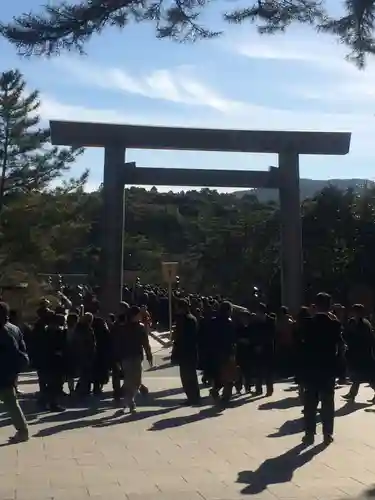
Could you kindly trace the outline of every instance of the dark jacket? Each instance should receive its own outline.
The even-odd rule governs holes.
[[[46,329],[45,344],[46,366],[49,373],[59,374],[60,376],[64,374],[66,367],[66,360],[65,356],[67,351],[66,346],[66,330],[64,327],[56,325],[49,325]]]
[[[325,313],[319,313],[306,321],[305,328],[305,332],[301,352],[301,376],[305,381],[318,382],[337,377],[340,358],[343,342],[341,334],[342,330],[341,324],[337,319],[332,317]]]
[[[366,319],[360,319],[359,321],[349,320],[345,333],[345,337],[348,349],[346,355],[346,357],[350,370],[354,376],[356,381],[372,382],[375,378],[375,336],[370,322]]]
[[[0,389],[8,388],[13,386],[17,376],[28,365],[28,357],[26,351],[26,347],[21,333],[18,327],[8,322],[4,326],[0,328]]]
[[[254,322],[252,326],[253,334],[252,338],[254,345],[255,356],[257,360],[257,363],[271,362],[274,356],[275,348],[276,324],[275,320],[271,317],[265,314],[264,318],[255,317]]]
[[[80,322],[76,326],[74,336],[72,342],[72,348],[74,352],[75,358],[75,363],[79,370],[91,370],[93,366],[95,359],[96,347],[94,331],[90,325]]]
[[[212,319],[212,335],[213,335],[211,347],[211,355],[216,362],[220,364],[228,361],[235,353],[236,336],[235,331],[235,327],[232,319],[227,317],[218,315],[218,316]]]
[[[173,361],[178,364],[185,363],[189,363],[195,365],[197,364],[198,352],[198,323],[196,317],[189,313],[188,314],[178,315],[176,319],[176,326],[174,334],[174,340],[172,353]]]
[[[95,379],[98,383],[103,384],[107,383],[109,378],[109,371],[111,364],[111,333],[105,320],[99,316],[95,316],[92,325],[94,333],[96,345],[96,352],[94,365]]]
[[[124,324],[119,323],[114,325],[112,330],[114,350],[117,361],[128,359],[143,358],[145,352],[148,360],[152,358],[148,335],[144,326],[142,323],[135,323],[129,322]]]

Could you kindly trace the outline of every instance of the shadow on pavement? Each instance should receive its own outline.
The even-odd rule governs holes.
[[[162,408],[160,409],[139,411],[139,412],[132,414],[123,414],[119,415],[119,412],[116,412],[112,415],[106,415],[102,417],[94,419],[74,420],[66,421],[60,424],[41,429],[33,435],[36,437],[45,437],[57,434],[62,432],[66,432],[84,428],[92,427],[96,428],[112,426],[141,420],[173,411],[176,408]]]
[[[179,387],[177,388],[165,389],[156,391],[152,391],[149,396],[152,400],[153,399],[157,400],[164,397],[166,397],[184,393],[183,388]]]
[[[366,498],[375,498],[375,486],[374,486],[366,490],[365,491],[364,493],[363,493]]]
[[[107,427],[124,423],[129,422],[133,422],[142,420],[156,416],[165,414],[173,411],[179,407],[177,406],[173,407],[160,409],[139,411],[139,412],[132,414],[127,413],[125,415],[117,411],[113,416],[97,420],[95,424],[91,426],[99,428]]]
[[[296,406],[300,406],[301,404],[300,398],[297,396],[293,396],[295,397],[288,397],[281,400],[275,401],[271,401],[263,404],[259,406],[260,411],[261,410],[284,409],[288,409],[292,408]]]
[[[169,398],[167,397],[182,393],[182,389],[171,389],[151,393],[147,396],[138,395],[137,400],[137,405],[140,411],[133,415],[122,415],[121,421],[115,420],[116,412],[114,416],[103,415],[104,418],[90,419],[86,417],[99,416],[108,410],[114,409],[114,404],[112,399],[106,392],[99,397],[91,396],[83,401],[68,397],[65,397],[63,402],[66,410],[62,412],[48,412],[39,408],[34,394],[25,394],[20,401],[21,406],[30,425],[34,426],[52,423],[57,424],[38,431],[37,436],[48,436],[53,434],[76,429],[93,426],[102,426],[115,425],[127,421],[132,421],[145,419],[156,415],[162,415],[170,412],[179,407],[186,400],[181,398]],[[0,415],[0,428],[12,425],[11,421],[7,413],[5,412]]]
[[[240,492],[245,495],[256,495],[262,493],[270,484],[286,483],[291,481],[296,470],[311,461],[314,457],[325,449],[324,445],[320,444],[312,448],[307,449],[302,443],[280,455],[266,460],[254,471],[242,471],[238,473],[237,483],[246,485]]]
[[[267,437],[271,438],[282,437],[297,434],[304,431],[304,421],[303,416],[301,417],[296,419],[290,420],[285,421],[277,431],[273,433],[268,435]]]
[[[372,487],[367,489],[362,492],[359,496],[352,497],[345,497],[345,500],[362,500],[371,499],[375,498],[375,488],[374,486]]]
[[[145,370],[147,373],[150,372],[152,372],[151,373],[156,371],[161,370],[168,368],[171,368],[173,365],[168,361],[165,362],[161,364],[155,365],[152,367]]]
[[[186,416],[175,417],[156,421],[148,431],[160,431],[169,428],[179,427],[185,425],[203,420],[204,419],[219,416],[222,412],[239,407],[247,403],[254,402],[265,397],[263,396],[257,396],[250,394],[244,396],[231,399],[227,406],[212,406],[211,399],[210,397],[206,398],[202,398],[202,406],[205,406],[205,399],[207,399],[210,406],[202,409],[197,413]],[[181,400],[182,404],[187,400]],[[172,401],[177,402],[174,398]]]
[[[93,421],[91,420],[75,420],[73,421],[69,421],[61,423],[60,424],[41,429],[34,434],[33,437],[45,437],[57,434],[62,432],[71,431],[87,427],[90,427]]]
[[[336,417],[341,417],[346,416],[354,412],[370,406],[370,404],[366,403],[352,402],[348,402],[334,412]]]
[[[303,415],[299,418],[285,421],[277,431],[273,433],[266,436],[270,438],[284,437],[284,436],[297,434],[304,431],[304,422]],[[347,403],[335,411],[335,417],[343,417],[368,406],[368,404],[364,403]],[[321,420],[320,416],[320,412],[318,410],[317,417],[318,424]],[[366,409],[365,411],[375,411]]]
[[[152,424],[152,426],[147,430],[152,431],[160,431],[185,425],[203,420],[207,418],[217,417],[221,415],[222,411],[219,407],[209,407],[201,410],[197,413],[185,416],[173,417],[157,421]]]
[[[263,395],[258,396],[254,394],[246,394],[246,395],[238,397],[233,397],[229,402],[227,406],[228,409],[232,409],[235,408],[240,407],[247,403],[255,402],[267,396]]]
[[[41,423],[73,421],[95,415],[96,414],[105,409],[102,405],[101,407],[93,407],[78,409],[74,409],[70,408],[66,409],[66,411],[58,413],[53,413],[43,416],[33,423]]]

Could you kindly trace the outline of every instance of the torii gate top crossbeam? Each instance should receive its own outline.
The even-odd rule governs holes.
[[[211,129],[201,129],[162,127],[62,121],[50,121],[52,144],[64,146],[101,147],[118,147],[139,149],[184,150],[259,153],[279,153],[292,150],[300,154],[329,155],[346,155],[349,151],[351,134],[346,132],[305,132],[283,131],[259,131]]]

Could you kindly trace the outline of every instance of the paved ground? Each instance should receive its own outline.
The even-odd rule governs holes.
[[[153,394],[148,401],[139,399],[139,412],[134,416],[119,415],[112,407],[110,398],[92,402],[89,408],[73,407],[63,414],[34,414],[34,401],[26,394],[24,405],[28,411],[33,437],[28,443],[6,446],[6,440],[13,431],[0,414],[0,500],[94,500],[205,500],[234,500],[251,496],[261,500],[338,499],[357,498],[375,485],[375,408],[364,403],[373,394],[370,389],[362,388],[358,405],[346,405],[339,399],[345,388],[337,392],[337,413],[336,442],[327,449],[320,447],[320,435],[315,447],[304,449],[300,446],[301,413],[295,393],[285,384],[279,384],[271,399],[257,399],[244,396],[233,401],[233,406],[220,414],[211,409],[208,397],[201,409],[183,408],[179,406],[183,399],[175,368],[160,368],[145,374],[145,380]],[[29,393],[36,389],[34,373],[22,377],[22,389]],[[164,363],[165,350],[157,354],[158,365]]]

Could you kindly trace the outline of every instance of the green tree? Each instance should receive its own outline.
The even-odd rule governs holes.
[[[251,298],[251,290],[254,285],[260,287],[273,308],[280,302],[280,225],[278,205],[274,203],[261,203],[252,193],[242,196],[208,190],[173,193],[161,193],[133,187],[126,190],[126,204],[124,268],[138,272],[144,283],[163,284],[161,273],[161,262],[168,260],[178,261],[181,286],[189,291],[210,294],[221,294],[245,305]],[[10,197],[4,209],[2,231],[0,238],[0,278],[12,276],[37,277],[38,273],[88,273],[96,283],[99,270],[98,257],[101,243],[100,224],[102,213],[101,191],[85,192],[85,177],[67,182],[58,188],[32,191],[21,196]],[[329,291],[337,301],[347,302],[353,299],[352,288],[366,286],[375,292],[375,187],[355,192],[351,189],[344,191],[330,185],[312,198],[303,202],[302,209],[305,285],[310,300],[319,290]]]
[[[9,279],[16,272],[35,277],[38,273],[61,272],[76,259],[88,258],[86,237],[90,230],[91,221],[88,215],[88,199],[85,194],[84,189],[88,174],[86,171],[80,178],[64,182],[60,187],[40,192],[35,190],[18,197],[13,198],[4,210],[3,216],[2,231],[0,235],[1,261],[1,277]]]
[[[49,142],[50,132],[48,128],[41,127],[40,118],[37,113],[40,107],[39,92],[35,91],[28,93],[26,89],[26,83],[18,69],[4,72],[0,76],[0,177],[0,217],[3,211],[5,200],[10,195],[23,194],[43,190],[55,179],[59,177],[68,170],[82,150],[75,150],[66,148],[60,149],[51,146]]]
[[[136,0],[71,0],[61,0],[56,4],[43,6],[38,14],[28,13],[16,18],[9,24],[0,25],[1,34],[16,45],[21,54],[48,55],[57,54],[62,50],[77,49],[82,52],[87,41],[95,34],[110,26],[123,29],[131,22],[151,21],[155,24],[157,37],[162,38],[170,38],[180,41],[210,38],[220,35],[221,31],[212,31],[202,20],[203,11],[209,8],[209,0],[147,0],[140,2]],[[344,0],[342,13],[337,15],[337,6],[326,0],[250,0],[249,5],[243,5],[229,12],[223,7],[223,17],[225,21],[236,23],[250,22],[256,25],[259,33],[268,33],[283,32],[293,23],[308,24],[317,30],[332,34],[342,43],[348,46],[350,58],[360,67],[364,66],[366,54],[373,54],[375,50],[374,30],[375,26],[375,0]]]

